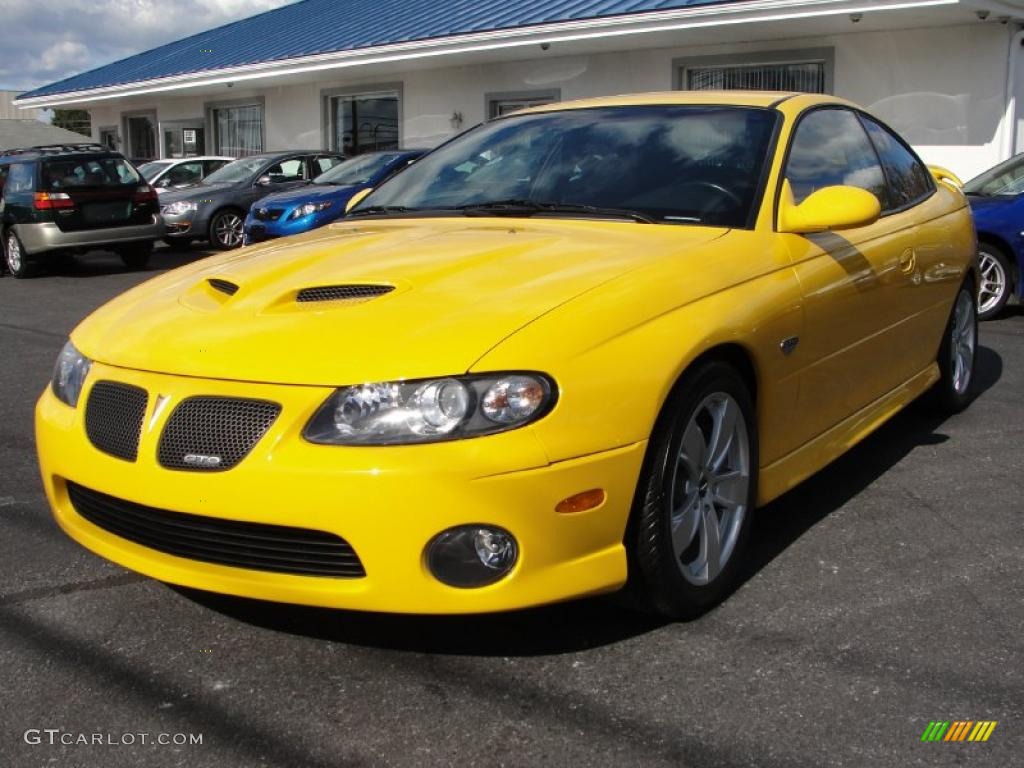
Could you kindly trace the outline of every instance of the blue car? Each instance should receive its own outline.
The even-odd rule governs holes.
[[[997,315],[1013,295],[1024,297],[1024,220],[1024,152],[989,170],[965,184],[964,191],[968,196],[974,216],[979,242],[979,257],[982,279],[979,294],[978,319],[988,319]]]
[[[344,216],[346,204],[355,194],[364,189],[373,188],[424,154],[426,150],[413,149],[368,153],[346,160],[317,177],[309,184],[298,188],[264,197],[253,204],[244,223],[244,245],[310,231]]]

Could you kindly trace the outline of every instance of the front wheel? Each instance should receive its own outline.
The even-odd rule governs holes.
[[[944,412],[958,413],[968,406],[972,395],[977,350],[978,314],[971,284],[967,283],[961,287],[954,303],[940,347],[937,360],[941,376],[933,391],[933,399],[936,406]]]
[[[209,238],[211,245],[220,250],[230,250],[242,246],[244,231],[244,224],[243,217],[235,210],[226,210],[217,213],[210,222],[209,233]]]
[[[1000,313],[1010,298],[1011,290],[1011,268],[1009,259],[1003,250],[987,243],[981,243],[978,254],[981,277],[981,284],[978,294],[978,319],[983,320],[991,319]]]
[[[746,383],[731,365],[712,361],[687,374],[670,397],[654,431],[639,484],[627,542],[630,559],[630,583],[627,588],[638,606],[676,619],[694,617],[722,600],[737,582],[756,497],[758,445],[755,411]]]
[[[29,261],[18,237],[13,231],[8,231],[4,238],[4,258],[7,269],[13,277],[21,279],[29,277],[33,274],[33,266]]]

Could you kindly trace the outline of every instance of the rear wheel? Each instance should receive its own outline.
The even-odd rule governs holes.
[[[694,617],[722,600],[734,586],[739,575],[755,500],[758,460],[756,420],[750,394],[741,376],[728,363],[710,362],[687,374],[670,397],[652,437],[645,466],[639,482],[633,515],[626,540],[630,558],[630,593],[639,607],[673,618]]]
[[[229,209],[218,212],[210,222],[209,231],[209,238],[211,245],[221,250],[228,250],[241,247],[244,233],[244,222],[240,211]]]
[[[940,378],[933,391],[933,401],[941,410],[955,413],[963,410],[970,402],[973,386],[977,347],[977,327],[978,317],[972,283],[966,283],[960,290],[954,303],[940,348],[937,361],[940,371]]]
[[[147,242],[119,248],[118,253],[126,267],[131,270],[140,270],[145,268],[149,263],[152,256],[153,248],[153,243]]]
[[[978,319],[985,320],[995,317],[1004,308],[1010,297],[1012,288],[1010,260],[1002,249],[987,243],[980,243],[978,252],[981,277],[981,284],[978,294]]]
[[[32,276],[34,269],[34,265],[30,263],[19,239],[13,231],[8,231],[4,237],[4,258],[6,267],[12,276],[19,279]]]

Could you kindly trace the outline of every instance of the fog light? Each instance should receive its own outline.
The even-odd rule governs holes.
[[[430,571],[437,579],[451,586],[467,588],[484,586],[498,581],[512,569],[518,557],[518,548],[514,537],[503,529],[487,525],[465,525],[442,532],[428,545],[427,560]]]

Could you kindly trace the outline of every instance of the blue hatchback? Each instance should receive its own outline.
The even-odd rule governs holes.
[[[979,243],[979,258],[982,280],[979,292],[978,313],[979,319],[989,319],[1000,312],[1012,295],[1024,296],[1024,210],[1024,154],[1019,154],[968,182],[964,188],[972,207]]]
[[[427,150],[413,150],[409,149],[367,153],[342,162],[316,178],[308,185],[264,197],[252,205],[244,224],[244,243],[249,244],[310,231],[344,216],[346,204],[358,192],[367,188],[373,188],[424,154]]]

